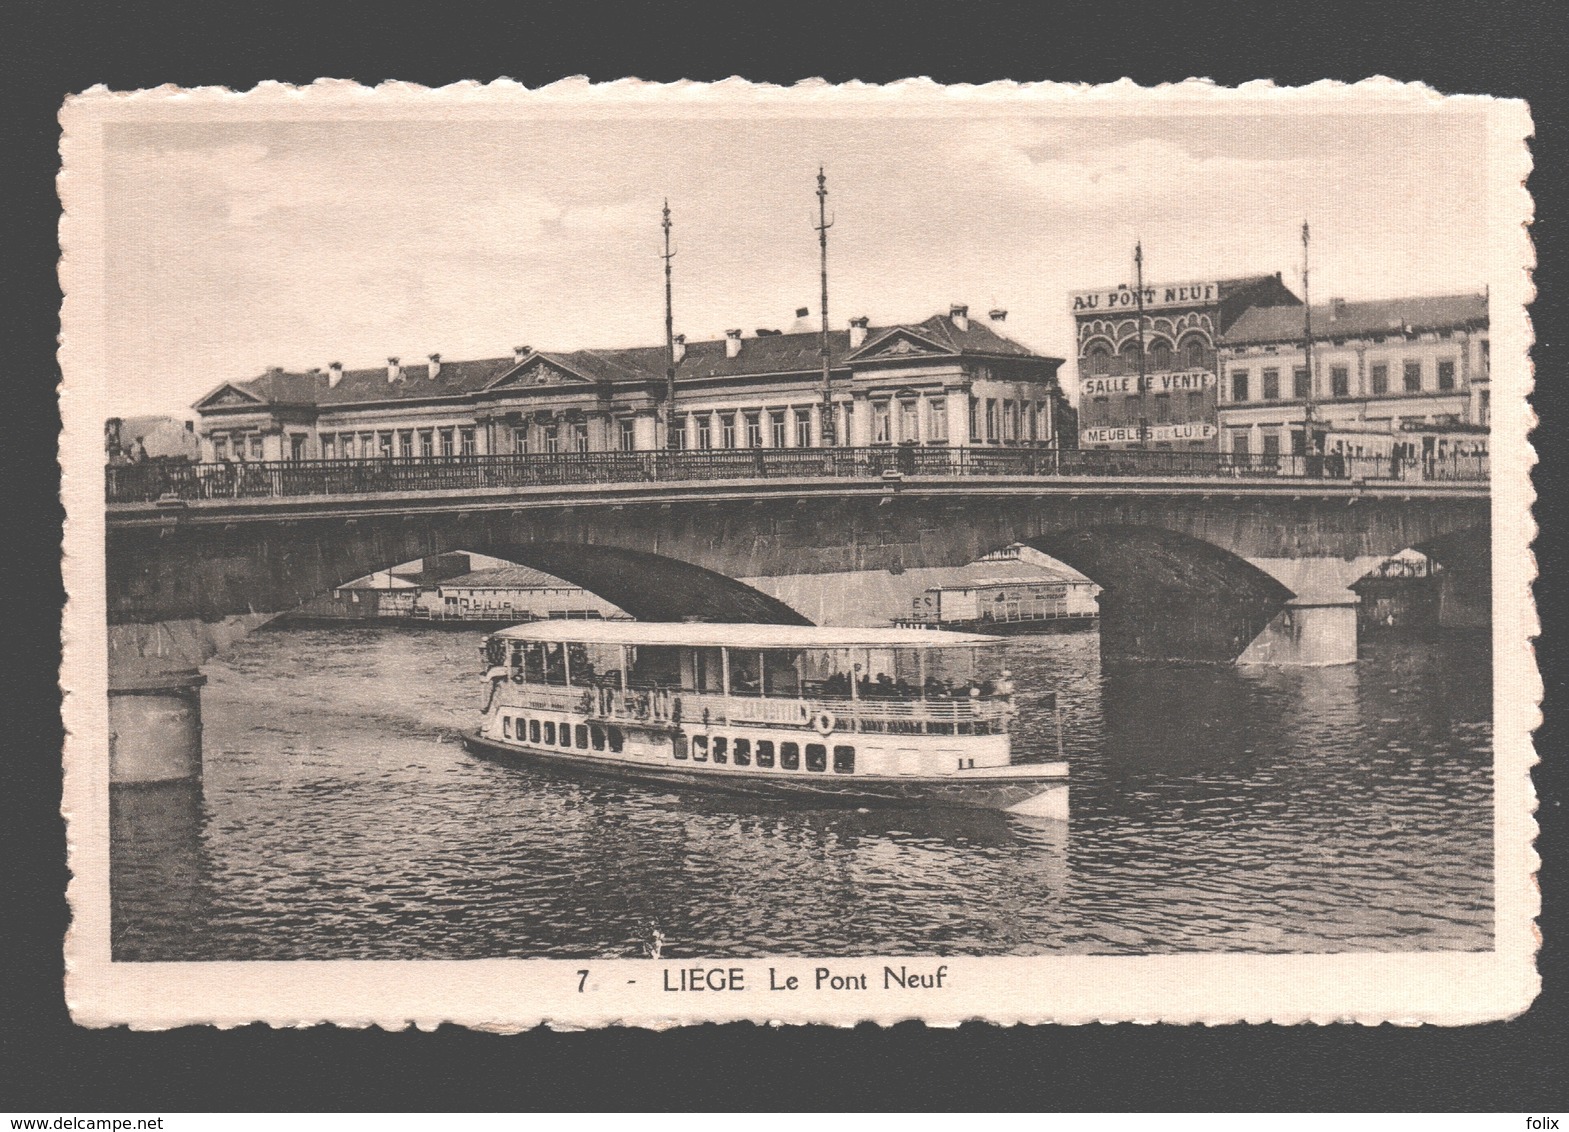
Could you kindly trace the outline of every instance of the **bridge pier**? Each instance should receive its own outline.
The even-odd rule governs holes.
[[[1488,628],[1491,624],[1492,589],[1490,558],[1458,553],[1440,562],[1442,568],[1438,574],[1438,628],[1448,630],[1475,630]]]
[[[1293,596],[1236,660],[1239,665],[1268,665],[1280,667],[1319,667],[1355,663],[1358,653],[1357,594],[1349,590],[1322,594]]]
[[[201,687],[207,682],[199,667],[223,647],[272,618],[273,614],[248,614],[207,622],[195,619],[162,622],[113,624],[109,626],[109,756],[111,785],[139,785],[200,780],[202,769]]]
[[[197,670],[126,659],[111,665],[108,694],[110,783],[117,786],[199,780],[202,764],[202,736],[200,689],[206,678]]]

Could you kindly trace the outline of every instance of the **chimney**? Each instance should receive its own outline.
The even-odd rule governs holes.
[[[1344,316],[1346,302],[1344,298],[1338,297],[1330,298],[1330,306],[1331,310],[1330,317],[1331,321],[1336,321]]]
[[[727,358],[736,358],[742,350],[741,329],[726,330],[726,339],[725,346]]]
[[[1006,309],[999,308],[995,308],[989,311],[988,316],[992,322],[1004,322],[1008,313]]]
[[[675,334],[672,341],[674,362],[678,365],[684,358],[687,350],[686,337],[684,334]]]
[[[441,371],[441,357],[439,353],[433,353],[428,356],[428,378],[432,380],[436,379],[439,375]]]
[[[387,380],[389,384],[395,383],[401,380],[402,376],[400,365],[400,360],[397,356],[392,356],[387,359]]]
[[[329,388],[336,388],[341,381],[343,376],[343,368],[342,363],[338,361],[334,361],[328,365],[328,380]]]
[[[514,363],[519,365],[532,351],[532,347],[525,345],[513,347],[512,351]]]
[[[867,337],[869,322],[869,316],[862,316],[850,319],[849,349],[854,350],[858,349],[864,344]]]
[[[955,328],[961,332],[967,332],[969,327],[968,310],[967,305],[955,304],[950,307],[950,317]]]

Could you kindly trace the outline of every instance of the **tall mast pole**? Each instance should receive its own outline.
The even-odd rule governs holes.
[[[835,410],[832,397],[828,302],[827,233],[831,226],[826,217],[826,177],[824,169],[821,165],[818,177],[819,222],[816,227],[819,234],[821,289],[821,344],[820,433],[822,446],[829,449],[836,444]]]
[[[662,257],[664,261],[665,291],[666,369],[666,383],[664,401],[664,422],[665,446],[673,449],[676,445],[677,434],[675,428],[676,364],[674,347],[672,281],[672,260],[675,254],[671,249],[671,214],[667,198],[663,205],[662,222],[664,245]]]
[[[1302,271],[1304,310],[1304,345],[1307,374],[1307,391],[1304,410],[1304,437],[1305,451],[1311,453],[1314,447],[1313,426],[1315,419],[1315,404],[1316,382],[1314,348],[1311,315],[1309,250],[1310,234],[1308,221],[1304,220],[1302,227],[1303,265]]]
[[[1140,240],[1136,243],[1135,254],[1136,280],[1136,299],[1138,314],[1138,352],[1137,356],[1140,422],[1139,436],[1141,448],[1149,448],[1146,363],[1145,358],[1145,333],[1144,288],[1142,270],[1142,245]]]

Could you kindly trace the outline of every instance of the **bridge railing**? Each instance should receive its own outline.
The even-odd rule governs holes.
[[[1288,455],[1152,450],[884,446],[860,448],[732,449],[388,458],[318,461],[113,465],[106,468],[107,502],[123,503],[402,493],[449,490],[645,482],[720,481],[777,478],[881,479],[909,476],[1175,478],[1486,482],[1489,472],[1487,455],[1407,459],[1386,456]]]

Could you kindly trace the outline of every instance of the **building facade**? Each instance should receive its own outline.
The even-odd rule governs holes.
[[[406,367],[391,357],[385,369],[345,371],[338,363],[304,373],[273,369],[254,379],[220,385],[195,404],[204,461],[340,460],[693,449],[817,447],[820,443],[820,335],[762,329],[750,336],[733,329],[724,339],[689,343],[676,339],[677,395],[673,409],[663,403],[667,357],[665,347],[550,352],[517,346],[509,357],[449,363],[434,353],[420,366]],[[918,323],[872,328],[864,317],[829,335],[836,439],[843,446],[1073,446],[1072,418],[1057,378],[1062,360],[1036,354],[1000,333],[1003,310],[982,321],[958,306]]]
[[[1222,451],[1239,455],[1321,454],[1398,460],[1429,465],[1486,455],[1490,411],[1488,313],[1485,293],[1358,302],[1335,300],[1311,310],[1313,357],[1309,367],[1303,309],[1252,308],[1229,328],[1220,347],[1221,380],[1219,410]]]
[[[1075,322],[1078,377],[1079,447],[1095,449],[1141,448],[1212,452],[1218,449],[1219,430],[1217,417],[1218,345],[1231,324],[1249,307],[1300,307],[1300,300],[1284,286],[1279,275],[1145,286],[1143,298],[1144,383],[1140,384],[1140,304],[1137,290],[1126,285],[1073,293],[1069,305]]]

